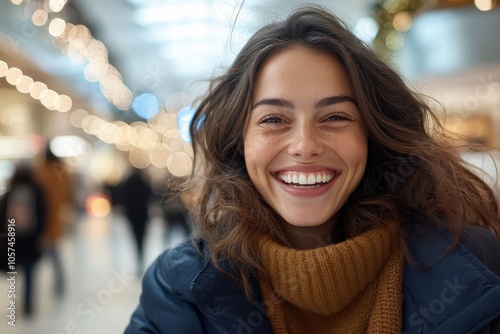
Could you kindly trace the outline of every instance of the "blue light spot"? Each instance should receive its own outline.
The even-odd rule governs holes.
[[[177,116],[177,121],[180,133],[182,140],[188,143],[192,142],[190,136],[189,132],[189,128],[193,118],[196,111],[196,109],[195,108],[191,106],[187,106],[180,109]],[[204,118],[204,115],[201,120],[199,122],[198,127],[200,126]]]
[[[159,108],[159,104],[157,99],[154,95],[147,93],[143,93],[136,97],[133,102],[132,107],[135,113],[141,117],[145,119],[149,119],[157,114]]]

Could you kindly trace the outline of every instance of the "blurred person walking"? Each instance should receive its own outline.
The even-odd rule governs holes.
[[[2,231],[10,237],[2,239],[2,270],[13,272],[17,271],[20,266],[24,275],[24,298],[23,311],[25,315],[30,316],[33,312],[33,296],[34,270],[35,266],[42,254],[41,241],[44,226],[46,222],[46,204],[41,186],[34,178],[33,171],[30,166],[23,164],[17,167],[9,183],[8,190],[0,200],[0,216],[2,223]],[[7,253],[13,254],[15,261],[12,261],[12,267],[8,265]]]
[[[151,186],[141,171],[133,166],[129,176],[119,185],[117,196],[117,204],[123,206],[123,211],[131,227],[132,232],[137,248],[138,277],[142,276],[144,269],[144,236],[146,231],[146,227],[149,219],[149,215],[148,210],[150,201],[152,197],[152,191]]]
[[[65,282],[63,269],[58,249],[60,241],[64,235],[66,227],[70,222],[70,213],[74,202],[73,189],[73,179],[67,166],[50,149],[48,144],[45,151],[45,161],[36,169],[36,176],[42,187],[47,197],[47,223],[43,233],[43,241],[45,250],[53,262],[55,277],[55,287],[54,289],[56,296],[62,296],[64,292]]]

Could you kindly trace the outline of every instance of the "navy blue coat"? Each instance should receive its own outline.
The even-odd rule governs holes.
[[[475,236],[469,236],[451,251],[440,257],[449,245],[449,239],[445,234],[435,233],[423,236],[412,236],[409,243],[412,254],[419,263],[432,266],[426,270],[418,269],[406,262],[404,272],[403,334],[425,333],[444,334],[500,334],[500,241],[484,229],[474,228]],[[256,281],[254,281],[254,294],[252,303],[247,301],[241,289],[217,271],[211,263],[204,242],[198,242],[186,242],[162,254],[152,265],[145,274],[140,304],[134,313],[125,334],[148,333],[196,334],[201,333],[232,333],[236,334],[259,333],[273,333],[265,311],[265,306]]]

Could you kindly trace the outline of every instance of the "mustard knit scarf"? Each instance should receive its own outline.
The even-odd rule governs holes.
[[[260,279],[261,290],[274,333],[278,334],[293,333],[341,333],[378,333],[382,334],[401,333],[402,307],[403,258],[395,232],[385,227],[378,227],[361,235],[337,244],[309,250],[297,250],[281,246],[265,237],[260,240],[260,250],[264,265],[270,274],[271,282]]]

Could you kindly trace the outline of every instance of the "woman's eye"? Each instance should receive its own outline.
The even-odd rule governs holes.
[[[274,124],[277,123],[281,123],[284,121],[279,117],[274,116],[270,116],[265,118],[260,121],[261,124],[266,123],[270,123]]]
[[[335,114],[333,115],[328,116],[326,120],[329,121],[346,121],[351,119],[344,115]]]

